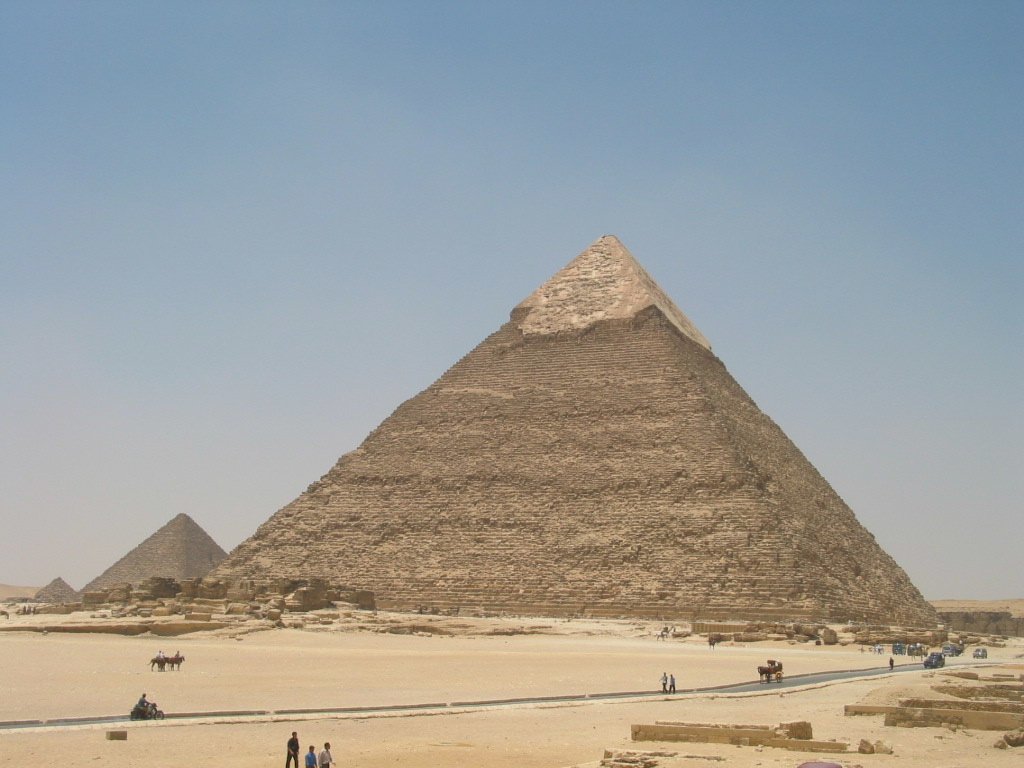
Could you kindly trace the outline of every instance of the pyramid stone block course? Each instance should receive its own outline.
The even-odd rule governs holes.
[[[512,311],[511,319],[421,393],[405,403],[301,496],[267,521],[212,574],[218,577],[297,576],[297,572],[372,589],[381,607],[456,607],[554,615],[576,614],[719,618],[808,617],[933,625],[934,610],[811,464],[735,382],[702,335],[613,236],[599,240]]]
[[[153,577],[163,577],[178,580],[203,577],[226,558],[228,554],[187,514],[179,514],[83,588],[83,592],[100,590],[123,584],[137,584]]]

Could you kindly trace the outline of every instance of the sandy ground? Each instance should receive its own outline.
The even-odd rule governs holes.
[[[455,636],[400,635],[361,631],[279,629],[234,636],[185,636],[173,639],[95,635],[0,633],[0,720],[124,714],[144,690],[168,712],[375,705],[655,689],[662,671],[675,673],[680,689],[753,679],[755,666],[770,657],[784,661],[787,674],[882,665],[889,660],[853,648],[782,644],[722,645],[712,651],[699,639],[658,641],[652,624],[621,622],[491,620],[464,624],[466,634]],[[888,702],[913,694],[937,697],[928,687],[938,678],[915,663],[914,671],[784,693],[766,689],[757,695],[678,694],[675,698],[622,702],[495,707],[473,712],[202,723],[130,723],[128,741],[106,741],[104,725],[0,731],[0,766],[59,762],[63,766],[190,766],[209,759],[224,767],[282,764],[285,740],[296,729],[304,747],[330,740],[341,766],[552,768],[597,762],[605,749],[662,749],[694,757],[679,764],[774,768],[824,758],[846,766],[922,768],[1021,765],[1022,753],[992,749],[999,732],[885,728],[878,716],[844,717],[843,704],[863,701]],[[765,724],[810,719],[817,739],[889,741],[896,748],[895,756],[850,754],[834,756],[722,745],[631,743],[629,724],[664,720]],[[182,672],[151,672],[147,662],[158,650],[187,656]],[[990,650],[990,662],[1016,664],[1003,670],[1021,673],[1024,642]],[[493,630],[551,633],[492,635]],[[41,617],[12,617],[11,621],[40,621]]]

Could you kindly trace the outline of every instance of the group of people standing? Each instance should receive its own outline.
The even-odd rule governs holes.
[[[314,745],[310,745],[303,762],[300,766],[299,757],[301,746],[296,732],[292,732],[291,737],[287,743],[286,768],[290,768],[294,762],[294,768],[330,768],[334,763],[333,757],[330,750],[331,746],[329,742],[324,743],[323,749],[318,754]]]

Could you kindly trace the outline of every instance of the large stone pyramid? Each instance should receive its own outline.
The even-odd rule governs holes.
[[[380,607],[454,607],[553,615],[573,614],[708,618],[813,618],[927,625],[936,621],[932,607],[782,430],[762,413],[713,354],[705,337],[668,298],[616,238],[606,235],[511,311],[511,319],[420,394],[406,402],[317,482],[267,521],[214,572],[214,576],[317,576],[374,590]]]
[[[181,513],[175,517],[84,587],[83,592],[107,588],[126,583],[137,584],[151,577],[168,577],[178,580],[205,576],[227,556],[224,550],[197,524],[186,514]]]
[[[80,601],[81,597],[79,593],[75,590],[61,577],[57,577],[48,584],[36,592],[34,599],[41,602],[60,604],[67,603],[74,603]]]

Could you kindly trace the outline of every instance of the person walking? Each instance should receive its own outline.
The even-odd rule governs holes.
[[[294,764],[294,768],[300,768],[299,763],[300,740],[297,737],[297,732],[292,732],[291,737],[287,743],[286,768],[289,768],[290,765]]]
[[[663,694],[667,692],[668,678],[667,673],[663,673],[660,679]]]
[[[317,757],[314,745],[310,745],[308,751],[305,756],[305,768],[318,768]]]
[[[333,763],[333,758],[330,752],[330,743],[328,742],[324,744],[324,748],[319,755],[319,764],[320,768],[329,768]]]
[[[894,669],[894,659],[890,656],[889,663],[889,667],[891,673]]]
[[[669,686],[668,693],[676,693],[676,681],[673,673],[669,677]]]

